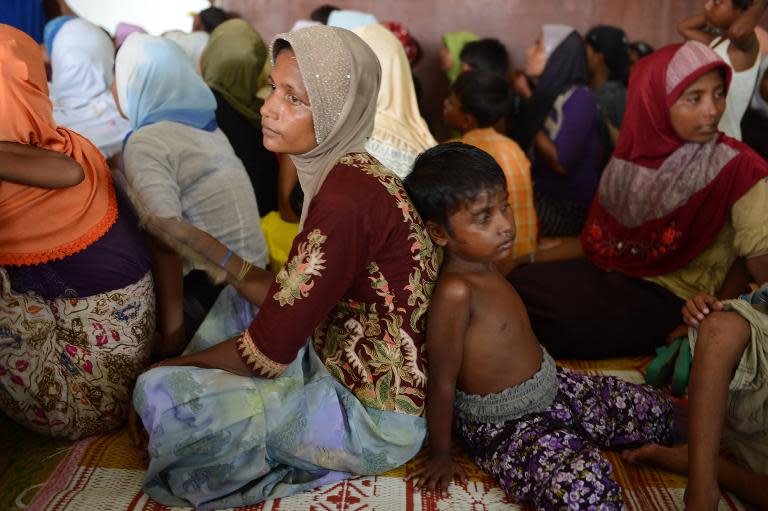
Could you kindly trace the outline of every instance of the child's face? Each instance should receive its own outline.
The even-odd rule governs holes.
[[[741,12],[741,10],[734,7],[731,0],[707,0],[704,7],[705,11],[705,17],[709,25],[722,29],[728,29],[735,19]]]
[[[726,104],[726,97],[723,78],[720,70],[713,70],[702,76],[687,88],[674,103],[670,109],[670,121],[675,131],[680,138],[688,142],[705,143],[717,135],[719,122],[723,114]]]
[[[491,262],[500,260],[506,257],[512,249],[516,234],[513,212],[509,204],[506,187],[502,187],[496,190],[483,192],[478,195],[474,201],[463,204],[459,210],[450,215],[448,220],[453,232],[448,233],[444,243],[437,242],[443,245],[453,254],[465,260],[479,262]]]
[[[443,101],[443,116],[445,124],[451,129],[462,132],[466,131],[466,113],[463,112],[461,103],[458,97],[453,92]]]

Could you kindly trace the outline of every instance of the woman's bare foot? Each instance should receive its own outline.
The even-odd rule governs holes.
[[[688,448],[687,444],[671,447],[667,447],[656,444],[648,444],[638,448],[626,450],[621,453],[622,459],[628,462],[636,464],[640,464],[644,463],[666,469],[673,472],[684,474],[688,474]]]

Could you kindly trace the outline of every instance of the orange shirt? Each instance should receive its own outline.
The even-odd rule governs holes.
[[[537,245],[537,218],[534,205],[530,165],[529,160],[516,142],[489,127],[476,129],[465,133],[462,138],[462,142],[476,147],[488,153],[495,159],[502,169],[506,178],[510,204],[513,208],[517,233],[512,255],[514,258],[535,252]]]

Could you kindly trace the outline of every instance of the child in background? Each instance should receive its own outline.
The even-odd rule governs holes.
[[[492,38],[487,38],[470,42],[465,45],[459,55],[461,72],[472,70],[478,70],[485,71],[497,74],[506,79],[507,79],[509,71],[509,55],[504,45],[496,39]]]
[[[440,52],[441,66],[446,73],[451,84],[453,83],[462,71],[460,57],[461,52],[467,43],[480,39],[475,33],[464,31],[455,31],[453,32],[448,32],[443,35],[443,47]]]
[[[768,0],[707,0],[704,6],[705,13],[683,21],[678,26],[678,31],[684,38],[701,42],[710,46],[734,71],[727,98],[727,106],[719,125],[720,131],[738,140],[742,139],[740,123],[752,97],[758,75],[760,46],[755,30],[756,25],[768,6]],[[718,32],[722,35],[713,35]]]
[[[737,299],[722,301],[703,292],[689,300],[683,308],[683,316],[689,327],[689,340],[694,356],[689,384],[689,445],[674,448],[649,445],[625,454],[628,460],[650,462],[671,470],[689,474],[685,505],[692,510],[715,510],[721,497],[718,483],[758,510],[768,510],[768,430],[768,417],[766,406],[768,398],[768,284],[764,284],[760,289]],[[721,438],[744,466],[719,456]]]
[[[503,172],[490,156],[474,147],[452,142],[428,150],[419,157],[404,184],[433,241],[445,249],[445,258],[430,306],[427,333],[429,368],[427,411],[430,450],[427,462],[414,473],[417,487],[445,489],[456,474],[465,479],[464,471],[451,459],[451,422],[456,410],[455,431],[475,462],[497,479],[508,496],[539,509],[624,509],[619,485],[611,478],[611,466],[598,449],[669,440],[672,427],[671,404],[654,388],[627,383],[614,377],[587,376],[558,368],[532,332],[525,308],[516,291],[494,265],[511,251],[515,234],[514,217],[508,203]]]
[[[505,80],[510,80],[510,59],[506,48],[499,40],[492,38],[486,38],[480,40],[467,43],[460,53],[461,71],[476,70],[489,72],[499,75]],[[515,118],[519,115],[522,104],[522,96],[512,91],[505,120],[496,126],[498,132],[506,133],[508,124],[513,123]]]
[[[537,220],[533,197],[530,163],[526,156],[516,142],[494,130],[493,125],[507,113],[507,106],[510,102],[512,93],[505,79],[499,75],[482,71],[467,71],[462,73],[453,85],[451,95],[444,101],[444,119],[447,126],[462,133],[461,141],[485,151],[492,156],[503,170],[507,185],[508,199],[515,217],[517,235],[509,255],[501,262],[500,269],[505,274],[511,269],[514,259],[523,256],[528,256],[536,251],[537,241]]]

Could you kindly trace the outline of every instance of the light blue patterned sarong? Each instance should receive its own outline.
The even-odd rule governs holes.
[[[331,376],[310,345],[303,348],[280,378],[240,377],[224,371],[189,367],[160,367],[143,374],[136,383],[133,402],[150,435],[149,450],[151,461],[145,477],[144,490],[155,500],[166,505],[192,505],[202,510],[252,505],[264,500],[281,497],[357,475],[382,473],[403,464],[419,451],[426,433],[425,418],[367,408],[344,386]],[[222,294],[193,341],[195,352],[215,343],[209,340],[213,325],[221,329],[219,341],[231,337],[246,328],[251,309],[228,287]]]

